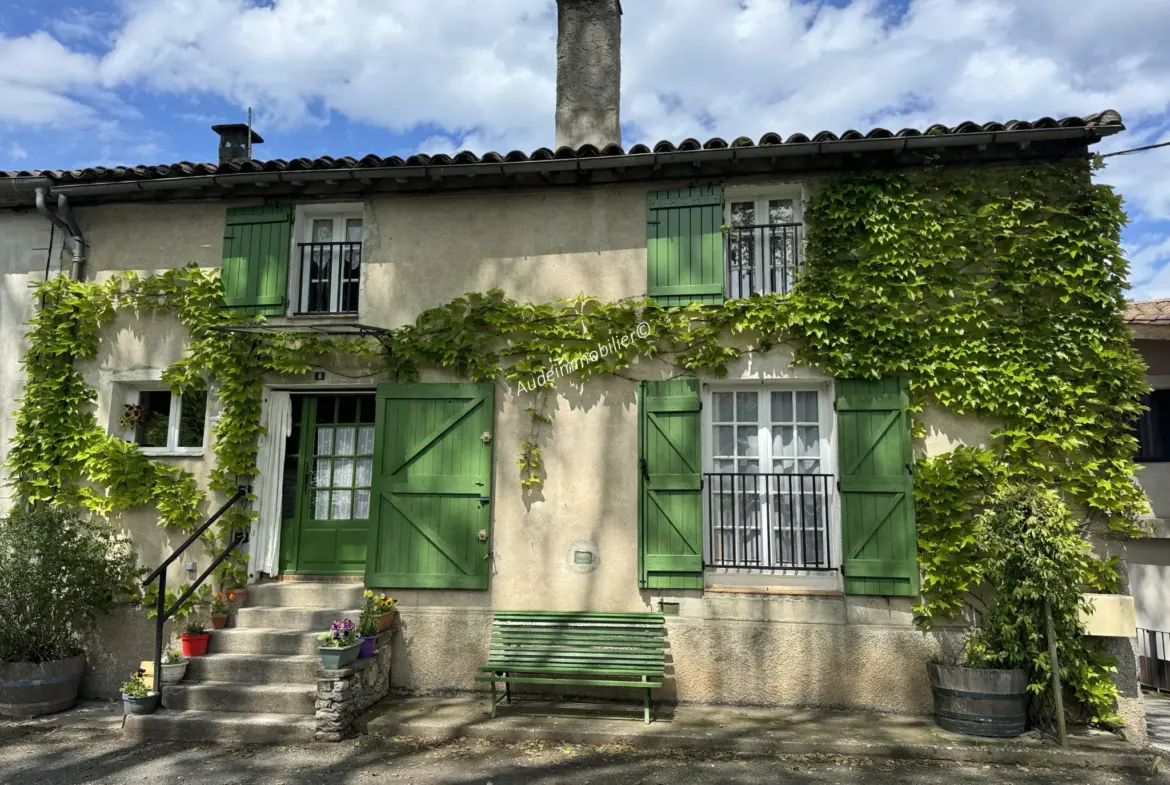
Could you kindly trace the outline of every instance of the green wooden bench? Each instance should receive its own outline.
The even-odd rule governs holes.
[[[503,700],[511,701],[511,684],[578,685],[592,687],[631,687],[644,689],[644,720],[649,724],[651,713],[651,690],[662,686],[665,673],[665,619],[661,613],[523,612],[501,611],[494,615],[489,662],[478,669],[487,675],[476,676],[476,681],[491,681],[491,716],[495,717],[498,703]],[[504,684],[504,695],[497,699],[496,682]]]

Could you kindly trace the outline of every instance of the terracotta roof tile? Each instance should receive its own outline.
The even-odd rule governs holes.
[[[1170,326],[1170,298],[1141,301],[1132,301],[1127,303],[1124,315],[1125,321],[1130,324],[1145,325],[1165,325]]]
[[[369,154],[361,158],[324,156],[313,159],[304,158],[242,161],[226,164],[182,162],[149,166],[96,167],[71,170],[36,170],[0,171],[0,179],[45,176],[62,184],[89,183],[237,173],[421,166],[432,164],[492,164],[559,159],[591,158],[707,150],[740,149],[758,146],[796,145],[858,141],[864,139],[912,138],[926,136],[959,136],[1012,130],[1071,128],[1100,129],[1102,135],[1124,129],[1122,119],[1116,111],[1108,110],[1083,117],[1068,117],[1058,120],[1046,117],[1032,122],[1012,120],[1005,123],[991,122],[981,124],[965,121],[953,127],[935,124],[924,130],[904,128],[895,133],[885,128],[875,128],[865,133],[851,128],[840,135],[825,129],[810,137],[801,133],[793,133],[785,139],[777,132],[766,133],[755,143],[748,137],[738,137],[730,144],[722,138],[714,137],[703,142],[690,137],[676,144],[664,139],[651,147],[638,143],[625,152],[619,145],[609,145],[603,150],[588,144],[578,148],[562,147],[554,151],[542,147],[529,154],[514,149],[505,156],[497,152],[489,152],[479,156],[469,151],[462,151],[451,156],[415,154],[407,158]]]

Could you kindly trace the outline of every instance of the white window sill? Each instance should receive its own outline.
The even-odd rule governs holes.
[[[176,449],[141,447],[140,449],[143,454],[149,457],[182,457],[187,458],[198,457],[202,457],[204,453],[204,448],[182,448]]]
[[[767,571],[747,569],[709,568],[704,571],[705,587],[707,591],[723,590],[728,591],[768,592],[783,593],[790,590],[804,592],[839,592],[844,588],[839,571],[811,571],[803,570]]]

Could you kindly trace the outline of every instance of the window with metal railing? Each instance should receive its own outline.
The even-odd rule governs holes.
[[[308,241],[298,243],[296,288],[294,313],[298,315],[343,314],[354,314],[358,312],[362,257],[362,218],[339,215],[311,218],[308,227]]]
[[[802,224],[799,220],[797,200],[790,198],[755,198],[728,201],[727,226],[725,230],[725,277],[727,298],[744,298],[753,294],[788,293],[793,286],[803,259]]]
[[[715,390],[711,393],[705,444],[704,502],[704,559],[706,567],[772,570],[833,570],[831,538],[835,484],[828,440],[830,414],[829,401],[822,389],[758,388]]]
[[[703,482],[707,523],[705,566],[716,568],[751,568],[767,570],[832,570],[829,528],[833,476],[828,474],[742,473],[705,473]]]

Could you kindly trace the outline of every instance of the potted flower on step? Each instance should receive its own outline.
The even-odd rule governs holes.
[[[204,656],[207,652],[209,636],[202,621],[189,621],[186,626],[184,633],[180,636],[182,653],[184,657]]]
[[[179,650],[169,649],[164,656],[160,678],[161,684],[174,684],[179,682],[184,677],[188,661]]]
[[[396,600],[381,593],[373,597],[378,611],[378,631],[381,632],[390,628],[396,612]],[[373,596],[371,591],[367,590],[366,593],[367,598]]]
[[[321,643],[318,650],[324,669],[335,670],[345,667],[354,661],[357,657],[360,644],[356,636],[356,626],[352,620],[346,619],[340,619],[333,622],[328,632],[319,634],[317,638]]]
[[[139,668],[129,680],[121,685],[121,690],[126,712],[130,714],[144,715],[153,713],[158,706],[159,698],[159,693],[148,689],[145,680],[145,671]]]
[[[226,625],[228,618],[228,603],[226,595],[222,592],[215,594],[212,599],[211,606],[211,621],[213,629],[223,629]]]
[[[245,606],[248,590],[247,586],[238,586],[224,589],[228,602],[237,608],[241,608]]]
[[[372,657],[376,651],[377,637],[380,630],[380,609],[378,601],[371,590],[365,590],[364,595],[364,600],[357,627],[357,634],[360,640],[358,659],[364,659]]]

